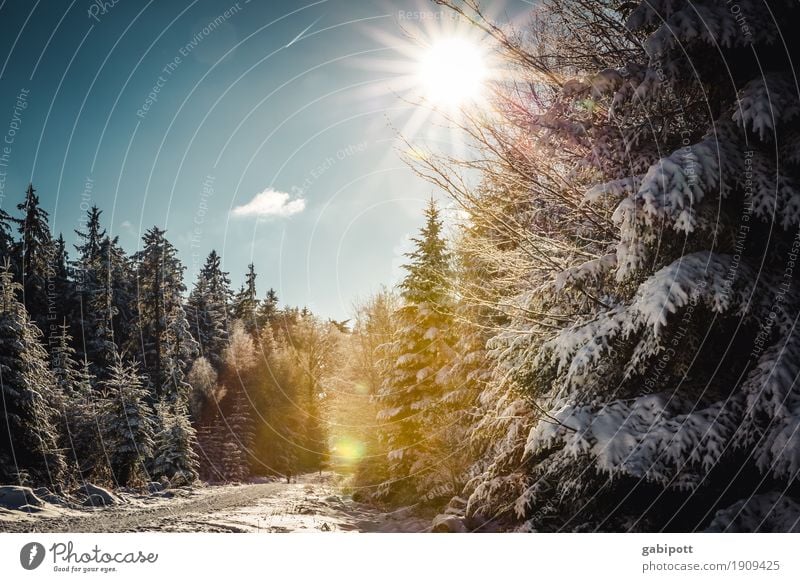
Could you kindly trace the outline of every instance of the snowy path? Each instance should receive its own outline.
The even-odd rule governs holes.
[[[411,532],[424,531],[430,527],[430,522],[413,516],[407,509],[385,514],[372,507],[354,502],[333,485],[331,475],[301,477],[298,483],[270,483],[235,486],[215,486],[185,492],[185,497],[169,499],[137,500],[129,504],[101,509],[46,511],[38,515],[10,512],[0,513],[0,532],[135,532],[139,531],[196,532],[278,532],[352,531],[359,532]]]

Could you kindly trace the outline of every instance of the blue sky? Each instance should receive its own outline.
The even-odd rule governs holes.
[[[212,247],[219,251],[237,287],[249,262],[255,262],[260,296],[273,286],[284,303],[307,306],[327,317],[347,318],[353,301],[397,279],[398,254],[421,222],[420,211],[428,197],[441,195],[411,172],[398,157],[397,129],[405,126],[415,109],[395,82],[417,43],[402,34],[401,28],[421,26],[415,13],[422,11],[427,33],[449,25],[436,15],[441,8],[427,2],[331,0],[310,3],[209,0],[173,2],[65,0],[47,1],[0,0],[0,131],[4,136],[5,175],[0,177],[0,205],[11,213],[31,179],[53,221],[53,228],[71,242],[88,205],[101,207],[105,225],[129,251],[137,250],[142,232],[154,224],[166,229],[187,268],[187,285]],[[424,126],[409,137],[447,151],[451,134]],[[521,12],[528,3],[510,1],[505,10]]]

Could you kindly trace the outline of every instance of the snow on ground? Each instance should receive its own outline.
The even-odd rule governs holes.
[[[430,520],[417,517],[407,508],[388,513],[383,513],[370,506],[354,502],[348,495],[343,495],[340,489],[333,484],[329,473],[321,476],[306,476],[291,484],[281,484],[280,493],[263,497],[250,505],[230,507],[210,514],[201,514],[183,519],[176,523],[168,525],[165,531],[215,531],[294,532],[332,531],[359,532],[419,532],[429,530]]]
[[[430,531],[430,520],[416,516],[407,508],[387,513],[370,506],[355,502],[336,485],[337,477],[329,472],[318,475],[301,476],[296,483],[271,482],[174,489],[152,495],[140,494],[124,495],[125,504],[101,508],[65,507],[48,503],[38,511],[12,511],[0,509],[0,532],[120,532],[143,531],[188,532],[412,532]]]

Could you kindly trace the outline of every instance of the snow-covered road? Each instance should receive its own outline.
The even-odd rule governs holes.
[[[370,506],[354,502],[333,484],[334,479],[330,474],[301,476],[296,483],[288,484],[279,482],[241,485],[213,486],[189,490],[176,490],[176,496],[170,499],[162,497],[130,499],[129,503],[100,509],[61,509],[51,506],[36,514],[14,511],[0,511],[0,532],[127,532],[150,531],[185,532],[288,532],[340,531],[363,532],[416,532],[429,530],[430,521],[416,517],[407,509],[385,514]]]

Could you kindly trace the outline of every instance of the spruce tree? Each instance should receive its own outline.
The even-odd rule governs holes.
[[[423,492],[421,483],[438,462],[430,440],[434,435],[443,391],[437,380],[437,375],[446,364],[450,348],[447,344],[450,324],[451,297],[448,287],[449,257],[442,231],[442,223],[437,205],[431,200],[425,211],[426,222],[418,237],[414,237],[415,249],[406,255],[410,261],[405,267],[407,274],[400,285],[402,304],[396,312],[399,328],[391,342],[385,348],[384,380],[378,394],[380,409],[378,418],[383,424],[381,429],[389,450],[388,457],[391,481],[385,485],[388,493],[404,497]]]
[[[15,221],[6,211],[0,208],[0,261],[11,260],[14,258],[14,244],[12,232]]]
[[[78,304],[74,310],[73,331],[82,340],[79,344],[90,363],[94,374],[102,378],[114,362],[117,346],[128,345],[132,332],[131,325],[134,321],[135,303],[135,286],[131,262],[119,244],[118,239],[108,237],[100,222],[102,212],[94,205],[87,213],[84,229],[75,231],[80,242],[74,246],[78,256],[72,264],[75,280],[75,288]]]
[[[69,463],[78,470],[78,477],[86,478],[97,463],[99,447],[96,432],[93,404],[96,396],[92,384],[93,379],[86,363],[78,363],[75,358],[76,352],[72,345],[72,339],[69,333],[69,327],[64,321],[58,328],[57,334],[51,338],[50,353],[50,364],[55,380],[55,393],[60,404],[58,409],[59,447],[64,450]]]
[[[74,231],[80,242],[74,246],[78,254],[76,262],[76,270],[90,274],[95,268],[96,262],[100,257],[102,241],[106,238],[106,232],[101,225],[100,218],[102,211],[96,206],[92,206],[87,212],[84,230],[76,230]]]
[[[191,332],[198,341],[200,353],[219,371],[222,363],[222,355],[228,340],[229,305],[231,300],[230,281],[227,273],[221,270],[221,260],[218,254],[212,250],[199,274],[188,300],[186,310]]]
[[[132,262],[121,247],[117,238],[104,237],[100,244],[98,259],[98,274],[93,294],[89,302],[91,330],[87,346],[100,375],[113,364],[117,346],[131,345],[134,339],[137,319],[136,282]]]
[[[148,391],[144,386],[135,365],[127,363],[117,354],[108,377],[103,383],[104,398],[101,400],[98,420],[102,446],[108,461],[114,481],[119,486],[126,486],[142,475],[147,463],[152,457],[155,445],[154,441],[156,422],[152,408],[147,402]]]
[[[63,236],[60,234],[58,238],[53,241],[51,265],[48,274],[48,309],[46,319],[48,323],[48,335],[55,335],[58,331],[58,323],[73,314],[75,309],[75,293],[70,266],[70,262]]]
[[[277,292],[271,287],[267,292],[265,298],[261,302],[258,308],[257,316],[257,320],[259,328],[263,328],[268,325],[272,325],[276,318],[279,311],[278,306],[279,302]]]
[[[79,243],[73,246],[78,254],[72,265],[74,275],[77,304],[72,315],[73,334],[80,339],[79,346],[89,361],[95,364],[95,369],[103,370],[114,362],[108,356],[108,347],[105,343],[114,340],[107,323],[113,316],[110,299],[111,295],[108,288],[101,257],[101,244],[105,236],[105,230],[101,228],[100,219],[101,211],[93,205],[87,212],[84,230],[75,230]]]
[[[185,290],[182,280],[184,269],[177,257],[177,251],[164,236],[164,231],[154,227],[145,233],[143,250],[137,255],[137,283],[138,297],[136,319],[144,367],[148,381],[148,402],[157,403],[157,435],[152,466],[156,475],[179,479],[186,484],[197,478],[197,458],[194,450],[195,432],[189,420],[189,395],[191,387],[186,380],[186,375],[198,351],[197,343],[191,334],[189,321],[184,310],[182,294]]]
[[[181,405],[174,402],[161,401],[156,408],[158,430],[155,440],[155,451],[152,466],[151,477],[158,478],[164,476],[171,480],[175,484],[189,484],[196,480],[198,475],[199,458],[196,451],[197,443],[196,431],[189,420],[188,413]]]
[[[0,387],[3,409],[0,418],[0,482],[6,483],[23,482],[28,479],[34,483],[58,487],[65,471],[64,455],[59,448],[58,417],[59,411],[54,408],[60,404],[54,377],[48,365],[47,353],[41,342],[42,334],[35,324],[29,320],[25,307],[15,298],[21,286],[14,282],[8,262],[0,273]]]
[[[256,336],[258,327],[258,315],[259,301],[257,297],[256,285],[255,281],[257,276],[254,269],[254,265],[249,263],[245,283],[236,295],[233,302],[233,317],[240,320],[244,323],[246,329],[251,335]]]
[[[182,294],[186,290],[182,280],[184,268],[177,257],[177,250],[165,237],[165,231],[153,227],[145,233],[143,240],[144,248],[136,255],[137,267],[137,291],[136,334],[132,339],[132,344],[140,356],[151,393],[152,403],[165,396],[169,401],[187,397],[188,389],[183,377],[197,352],[197,344],[191,335],[183,304]]]
[[[189,330],[189,324],[182,306],[179,304],[174,307],[172,312],[167,315],[167,325],[162,346],[164,351],[162,368],[164,372],[164,382],[161,388],[161,393],[163,397],[173,402],[180,402],[182,406],[187,404],[191,387],[186,380],[186,376],[193,361],[198,354],[198,347]]]
[[[43,333],[48,331],[48,308],[50,304],[48,294],[48,281],[54,273],[54,263],[56,250],[49,226],[49,215],[41,206],[34,187],[30,183],[23,201],[17,207],[23,215],[19,222],[19,231],[21,238],[17,246],[16,261],[17,273],[22,285],[22,294],[27,311]]]

